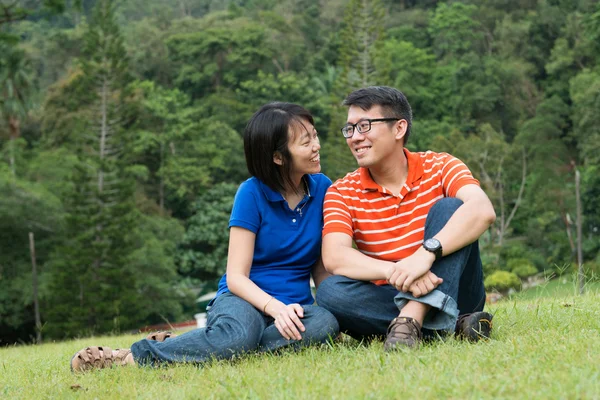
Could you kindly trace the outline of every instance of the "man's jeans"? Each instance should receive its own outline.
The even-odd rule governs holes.
[[[284,347],[299,348],[312,344],[325,342],[338,334],[339,326],[332,314],[321,307],[310,305],[303,306],[304,316],[301,320],[306,328],[305,332],[300,332],[303,340],[288,340],[283,338],[273,323],[274,319],[263,314],[246,301],[230,293],[224,293],[217,298],[207,314],[207,327],[193,330],[161,342],[144,339],[133,344],[131,348],[135,361],[141,365],[156,365],[162,363],[200,363],[213,359],[228,359],[236,355],[251,351],[273,351]]]
[[[332,276],[323,281],[317,291],[316,299],[318,304],[331,312],[338,320],[341,330],[358,339],[375,335],[385,335],[391,320],[398,316],[399,312],[410,299],[432,306],[424,320],[423,327],[426,334],[436,331],[453,332],[458,315],[482,310],[485,302],[482,267],[477,241],[433,263],[431,270],[434,274],[443,279],[443,283],[430,293],[417,299],[409,293],[400,292],[390,285],[377,286],[370,282],[354,280],[343,276]],[[426,220],[424,236],[425,240],[434,236],[443,228],[454,213],[462,204],[461,200],[454,198],[444,198],[435,203],[430,210]]]

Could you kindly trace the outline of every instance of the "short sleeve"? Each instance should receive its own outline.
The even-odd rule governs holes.
[[[338,232],[347,234],[352,237],[353,235],[353,229],[352,218],[348,207],[339,191],[335,186],[330,186],[326,194],[324,202],[323,211],[324,219],[323,236],[329,233]]]
[[[256,234],[260,228],[261,218],[257,198],[260,194],[260,189],[256,183],[251,180],[247,180],[241,184],[235,196],[231,215],[229,223],[229,228],[234,227],[241,227],[251,231]]]
[[[448,154],[446,154],[446,160],[442,169],[442,183],[444,195],[447,197],[455,197],[459,189],[470,184],[474,184],[480,187],[480,184],[478,180],[474,178],[468,167],[459,159]]]

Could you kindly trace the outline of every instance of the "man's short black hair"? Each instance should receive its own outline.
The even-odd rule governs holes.
[[[305,120],[314,125],[313,117],[306,109],[296,104],[281,102],[273,102],[263,106],[251,117],[244,131],[244,147],[246,162],[249,173],[259,179],[273,190],[283,193],[289,188],[295,187],[290,177],[291,161],[291,155],[288,148],[290,128],[297,122],[302,127]],[[280,154],[283,161],[281,166],[274,163],[273,157],[276,152]]]
[[[379,105],[382,109],[384,113],[383,117],[392,117],[406,120],[408,125],[404,138],[404,145],[406,144],[412,128],[412,109],[405,95],[400,91],[394,88],[385,86],[372,86],[357,90],[349,94],[344,101],[342,105],[351,106],[356,106],[366,111],[370,110],[374,106]]]

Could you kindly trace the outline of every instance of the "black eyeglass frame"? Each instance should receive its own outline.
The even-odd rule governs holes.
[[[356,124],[346,124],[341,130],[343,136],[347,139],[352,138],[356,130],[360,133],[366,133],[370,131],[372,126],[371,126],[373,122],[381,122],[398,121],[403,118],[377,118],[375,119],[363,119],[359,120]],[[364,122],[369,122],[368,128],[364,130],[359,129],[359,124]],[[350,127],[352,127],[352,134],[348,136],[347,132]]]

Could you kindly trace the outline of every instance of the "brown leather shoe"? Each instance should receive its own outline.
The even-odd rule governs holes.
[[[455,328],[455,334],[458,338],[474,342],[485,339],[489,339],[492,331],[492,323],[493,315],[486,312],[476,312],[462,315],[458,319]]]
[[[396,317],[390,324],[388,328],[386,340],[384,344],[384,351],[392,351],[399,348],[413,348],[418,346],[422,340],[421,326],[419,324],[416,320],[410,317]]]

